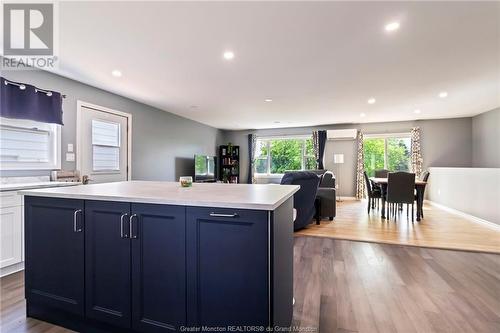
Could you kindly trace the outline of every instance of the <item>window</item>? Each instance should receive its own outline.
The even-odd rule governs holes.
[[[374,170],[385,169],[392,171],[411,171],[411,143],[410,134],[405,134],[371,135],[366,135],[364,139],[364,167],[369,177],[374,176]]]
[[[316,162],[313,149],[312,138],[309,136],[295,136],[293,137],[280,137],[258,138],[256,143],[255,162],[255,167],[254,171],[257,176],[281,175],[287,171],[316,169]]]
[[[109,122],[98,120],[92,120],[92,134],[93,156],[93,171],[120,171],[120,124],[118,123]]]
[[[27,120],[0,118],[0,170],[44,170],[59,169],[61,165],[60,157],[61,137],[60,125],[43,123]]]

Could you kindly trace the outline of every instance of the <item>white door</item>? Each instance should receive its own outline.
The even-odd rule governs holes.
[[[82,176],[88,176],[89,184],[121,181],[125,181],[129,179],[130,166],[129,145],[130,125],[131,118],[128,114],[87,105],[80,104],[78,110],[78,117],[77,124],[78,128],[77,167],[80,171]]]

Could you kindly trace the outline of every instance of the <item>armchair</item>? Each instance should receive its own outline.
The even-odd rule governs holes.
[[[294,194],[294,207],[297,213],[294,223],[294,229],[295,231],[303,228],[312,222],[314,216],[316,211],[315,200],[320,180],[320,176],[316,175],[315,173],[299,171],[300,172],[286,172],[281,181],[281,184],[287,184],[300,185],[300,190]]]
[[[336,216],[336,180],[334,175],[331,171],[323,170],[313,170],[314,173],[321,176],[321,179],[317,194],[317,198],[319,198],[320,202],[320,210],[319,214],[322,219],[328,217],[331,222]]]

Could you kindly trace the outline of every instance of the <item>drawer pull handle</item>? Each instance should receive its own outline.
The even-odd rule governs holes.
[[[82,230],[82,228],[78,228],[78,214],[83,212],[81,211],[83,210],[79,209],[74,211],[74,224],[73,226],[74,232],[81,232]]]
[[[125,234],[124,233],[124,218],[129,214],[125,213],[121,215],[120,220],[120,234],[121,238],[126,238],[129,237]]]
[[[129,219],[129,238],[134,239],[138,239],[137,234],[135,235],[133,235],[133,221],[134,217],[137,217],[137,214],[132,214]]]
[[[239,216],[237,213],[229,214],[224,214],[212,212],[212,213],[208,214],[212,217],[220,217],[231,218],[235,218]]]

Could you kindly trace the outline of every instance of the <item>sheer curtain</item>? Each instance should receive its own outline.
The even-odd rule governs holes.
[[[414,172],[419,178],[422,172],[422,168],[423,160],[421,150],[421,131],[420,127],[414,127],[411,131],[411,160],[413,174]]]
[[[365,185],[364,178],[364,154],[363,139],[363,135],[362,131],[358,131],[357,144],[357,158],[356,181],[356,197],[358,200],[363,198],[364,196]]]

